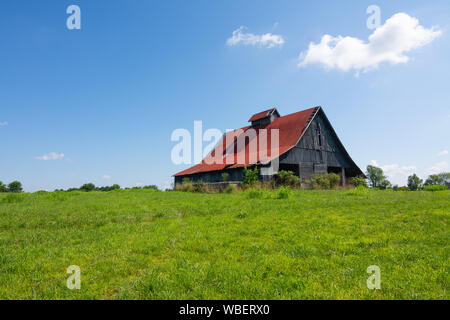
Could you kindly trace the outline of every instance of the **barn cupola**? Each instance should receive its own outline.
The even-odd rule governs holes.
[[[251,121],[251,126],[254,127],[267,125],[273,122],[275,119],[280,117],[280,115],[276,108],[272,108],[272,109],[258,113],[252,116],[249,120],[250,123]]]

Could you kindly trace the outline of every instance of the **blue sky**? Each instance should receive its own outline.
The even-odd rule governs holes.
[[[66,1],[60,0],[46,1],[4,0],[0,7],[0,38],[3,46],[0,52],[0,181],[7,183],[17,179],[22,182],[26,191],[49,190],[78,186],[87,182],[104,185],[134,186],[138,184],[169,185],[173,174],[187,167],[174,165],[171,160],[171,133],[178,128],[193,130],[194,120],[202,120],[204,129],[215,128],[222,130],[244,126],[252,114],[276,106],[282,115],[318,105],[322,106],[353,159],[363,169],[371,162],[385,168],[394,183],[405,184],[408,173],[416,172],[423,177],[432,172],[449,171],[450,111],[450,93],[448,80],[450,43],[449,38],[450,5],[448,1],[195,1]],[[382,24],[399,12],[420,20],[420,25],[429,30],[436,25],[441,35],[403,54],[409,61],[400,63],[385,61],[368,70],[358,66],[345,70],[318,62],[299,67],[301,53],[307,53],[311,42],[318,44],[324,35],[350,37],[366,41],[374,31],[366,27],[366,8],[373,4],[380,6]],[[81,8],[81,30],[68,30],[66,8],[74,3]],[[227,40],[243,25],[242,33],[255,42],[227,44]],[[268,34],[284,41],[271,46],[258,40]]]

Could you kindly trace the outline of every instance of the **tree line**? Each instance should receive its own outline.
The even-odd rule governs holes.
[[[97,191],[101,191],[106,192],[115,190],[119,190],[123,189],[117,184],[111,186],[107,186],[97,187],[92,183],[87,183],[78,188],[70,188],[66,190],[62,189],[56,189],[55,191],[69,192],[74,191],[82,191],[86,192]],[[0,193],[19,193],[23,192],[22,184],[18,181],[14,181],[7,185],[0,181]],[[147,186],[128,188],[122,188],[125,189],[147,189],[158,190],[158,187],[155,185],[147,185]]]
[[[398,185],[392,185],[385,175],[382,169],[372,165],[369,165],[367,168],[366,175],[369,186],[373,188],[385,189],[391,188],[395,190],[408,190],[415,191],[424,189],[427,190],[437,190],[439,189],[444,190],[450,188],[450,172],[446,172],[438,174],[430,175],[425,181],[425,182],[414,173],[407,178],[407,187],[398,187]],[[365,179],[357,177],[352,180],[353,184],[358,185],[368,186]]]
[[[14,181],[7,185],[3,184],[4,183],[0,181],[0,193],[18,193],[23,192],[22,184],[18,181]]]
[[[401,187],[397,185],[392,185],[381,168],[372,165],[368,165],[366,171],[366,177],[356,177],[352,178],[352,184],[356,187],[360,186],[380,189],[409,190],[413,191],[420,190],[428,190],[433,191],[450,189],[450,172],[446,172],[438,174],[431,175],[424,181],[418,177],[415,173],[409,176],[407,180],[407,186]],[[54,190],[67,192],[76,191],[90,192],[95,191],[100,191],[105,192],[122,189],[118,184],[107,186],[97,187],[92,183],[87,183],[78,188],[58,189]],[[283,185],[294,186],[301,184],[301,179],[295,176],[293,172],[282,171],[274,176],[274,182],[278,185]],[[335,174],[329,174],[324,176],[316,175],[307,181],[312,185],[315,184],[322,187],[329,186],[331,188],[339,183],[339,176]],[[5,186],[0,180],[0,193],[19,193],[23,192],[22,184],[18,181],[14,181]],[[258,170],[255,166],[253,170],[245,168],[243,184],[251,184],[258,181]],[[146,189],[158,190],[157,185],[147,185],[147,186],[127,188],[123,189]],[[228,181],[228,174],[224,172],[223,177],[223,181]]]
[[[95,191],[100,191],[105,192],[117,190],[139,189],[147,189],[158,190],[158,187],[155,185],[150,185],[138,187],[127,188],[123,188],[123,189],[117,184],[110,186],[97,187],[92,183],[87,183],[80,186],[82,187],[76,188],[70,188],[66,190],[62,189],[58,189],[54,191],[63,191],[67,192],[76,191],[90,192]]]

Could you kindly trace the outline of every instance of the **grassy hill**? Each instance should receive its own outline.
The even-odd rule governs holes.
[[[7,299],[325,299],[449,299],[450,192],[336,191],[294,191],[288,199],[277,199],[277,193],[268,191],[227,194],[201,194],[139,190],[124,190],[109,192],[69,192],[0,195],[0,299]],[[381,267],[381,290],[371,291],[366,288],[367,269],[371,264]],[[71,264],[81,267],[81,290],[70,290],[66,287],[67,269]]]

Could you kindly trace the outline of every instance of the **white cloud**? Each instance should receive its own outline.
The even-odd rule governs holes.
[[[144,183],[142,182],[137,182],[136,185],[136,187],[143,187],[144,185]]]
[[[434,174],[438,174],[440,173],[449,171],[450,168],[448,162],[444,161],[439,163],[438,163],[428,169],[428,173],[429,175]]]
[[[449,151],[447,150],[443,150],[442,152],[438,153],[438,156],[442,156],[450,154],[449,153]]]
[[[344,37],[342,36],[334,37],[328,34],[324,35],[318,44],[311,42],[307,51],[301,53],[299,66],[304,67],[311,64],[318,64],[322,65],[327,69],[338,69],[344,71],[356,70],[357,74],[361,71],[365,72],[377,68],[380,63],[387,62],[394,64],[405,63],[409,61],[409,57],[404,54],[408,52],[426,45],[430,43],[443,33],[436,26],[429,29],[425,28],[419,24],[419,20],[404,13],[397,13],[385,22],[385,24],[377,28],[369,37],[368,42],[360,39],[348,36]]]
[[[402,185],[406,185],[408,176],[412,175],[417,169],[417,167],[413,165],[405,166],[401,166],[397,164],[381,165],[375,160],[371,160],[371,165],[381,168],[388,179],[392,184]]]
[[[235,30],[232,35],[227,41],[227,46],[235,46],[241,44],[246,45],[263,47],[268,48],[273,48],[277,46],[282,46],[285,42],[284,38],[280,35],[276,35],[271,33],[261,34],[263,35],[257,35],[250,33],[245,33],[243,32],[246,27],[242,26]]]
[[[104,175],[103,174],[102,179],[109,180],[112,178],[110,175]]]
[[[64,158],[64,154],[63,153],[59,153],[51,152],[51,153],[41,156],[36,157],[37,160],[47,161],[52,160],[59,160]]]
[[[4,122],[0,122],[0,127],[3,126],[7,126],[8,124],[8,122],[6,121],[2,121]]]

